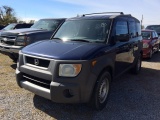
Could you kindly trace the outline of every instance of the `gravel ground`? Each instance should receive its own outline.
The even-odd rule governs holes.
[[[95,111],[88,107],[84,104],[60,104],[54,103],[44,98],[38,96],[26,90],[19,88],[16,83],[15,76],[15,72],[16,64],[12,62],[12,60],[7,56],[0,53],[0,113],[0,120],[18,120],[16,119],[24,120],[57,120],[55,119],[62,120],[80,120],[84,119],[88,120],[92,119],[93,120],[107,120],[160,120],[160,86],[160,51],[158,54],[154,54],[152,60],[143,60],[141,73],[138,75],[134,75],[127,73],[112,82],[110,94],[107,105],[105,109],[101,111]]]

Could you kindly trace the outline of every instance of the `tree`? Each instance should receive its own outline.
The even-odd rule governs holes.
[[[33,23],[34,25],[35,20],[30,20],[29,23]]]
[[[141,25],[141,29],[144,29],[145,28],[144,25]]]
[[[8,6],[3,6],[1,7],[0,8],[0,25],[6,25],[11,23],[15,23],[19,20],[15,17],[15,14],[14,9]]]

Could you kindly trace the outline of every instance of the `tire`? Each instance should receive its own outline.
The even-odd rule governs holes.
[[[149,59],[151,59],[153,54],[153,50],[151,48],[149,55]]]
[[[106,106],[109,92],[109,88],[111,79],[111,76],[109,72],[107,71],[106,71],[101,74],[100,75],[98,78],[97,82],[93,91],[93,92],[90,103],[89,104],[94,108],[97,110],[101,110]]]
[[[160,48],[159,49],[160,45],[158,45],[156,53],[158,53]]]
[[[9,56],[13,61],[14,62],[16,63],[18,59],[18,56],[17,56],[13,54],[9,54]]]
[[[138,74],[141,70],[142,61],[142,57],[143,56],[139,55],[137,60],[136,63],[132,69],[132,73],[134,74]]]

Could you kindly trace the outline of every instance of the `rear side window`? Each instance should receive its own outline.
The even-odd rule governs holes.
[[[127,21],[118,21],[116,25],[116,35],[127,34],[128,34],[128,30]]]
[[[25,28],[29,28],[33,25],[31,24],[22,24],[22,27]]]
[[[21,24],[17,24],[15,27],[15,29],[23,28],[23,26]]]
[[[134,21],[129,21],[129,33],[131,37],[135,37],[136,35],[136,25]]]
[[[140,23],[137,22],[136,25],[136,30],[137,36],[140,36],[141,34],[141,27]]]
[[[15,28],[15,29],[26,28],[30,28],[32,24],[17,24]]]

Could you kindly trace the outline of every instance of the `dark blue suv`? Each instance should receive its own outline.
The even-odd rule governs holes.
[[[88,103],[98,110],[104,109],[108,97],[110,82],[126,71],[131,69],[133,73],[137,74],[141,69],[142,45],[141,29],[139,20],[138,20],[130,15],[126,15],[120,12],[121,13],[110,13],[86,14],[79,17],[71,18],[66,20],[62,25],[54,34],[52,37],[52,40],[44,41],[37,42],[26,47],[19,52],[19,62],[17,63],[16,76],[17,82],[19,86],[28,90],[38,95],[42,96],[55,102],[62,103]]]

